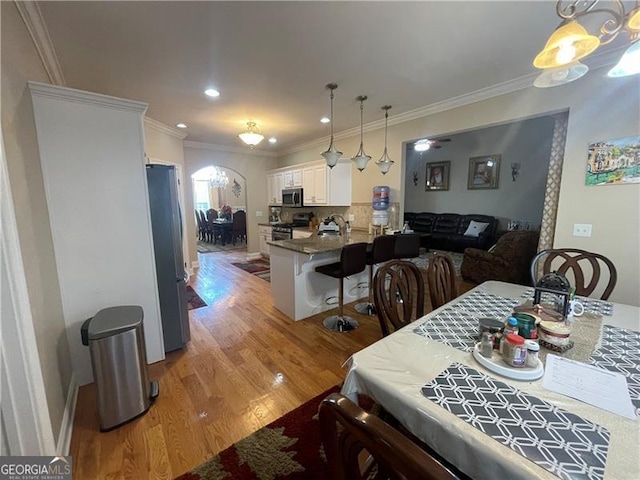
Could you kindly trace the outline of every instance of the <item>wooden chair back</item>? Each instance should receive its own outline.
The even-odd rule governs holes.
[[[423,316],[424,310],[425,289],[423,276],[419,268],[412,262],[401,260],[392,260],[379,267],[374,277],[373,284],[373,295],[374,303],[383,337],[400,328]]]
[[[456,276],[454,264],[448,255],[440,254],[436,254],[429,259],[427,271],[427,280],[432,309],[438,308],[454,299],[458,296],[457,291]]]
[[[319,416],[322,439],[331,474],[331,480],[362,480],[370,478],[399,480],[404,479],[441,480],[458,478],[448,468],[418,445],[378,417],[365,411],[345,397],[337,393],[332,393],[320,403]],[[377,474],[373,477],[373,467],[377,467]]]
[[[206,214],[207,220],[211,220],[219,218],[218,217],[218,213],[215,209],[211,208],[209,209],[208,209]]]
[[[561,248],[543,250],[534,257],[531,263],[530,272],[534,287],[541,276],[554,271],[565,276],[575,288],[577,295],[588,297],[600,286],[602,292],[599,298],[607,301],[617,282],[617,271],[613,263],[603,255],[578,249]],[[605,270],[608,278],[604,277],[601,283],[601,274]]]

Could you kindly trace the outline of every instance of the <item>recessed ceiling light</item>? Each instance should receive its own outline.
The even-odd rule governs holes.
[[[324,118],[321,118],[320,122],[324,124],[330,123],[331,120],[327,117],[322,117]]]
[[[180,123],[176,124],[177,129],[178,128],[185,129],[187,128],[187,125],[184,123]]]
[[[210,88],[204,91],[205,94],[210,97],[216,97],[220,96],[220,92],[214,89]]]
[[[277,139],[274,137],[272,137],[268,139],[269,143],[273,144],[277,143]]]

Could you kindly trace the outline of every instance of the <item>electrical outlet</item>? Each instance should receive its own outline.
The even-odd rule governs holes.
[[[353,214],[349,214],[348,217],[348,221],[353,222],[355,221],[355,215]]]
[[[263,212],[261,211],[256,211],[256,217],[261,217],[263,216]]]
[[[592,231],[592,225],[590,224],[574,224],[573,229],[573,236],[582,237],[591,237]]]

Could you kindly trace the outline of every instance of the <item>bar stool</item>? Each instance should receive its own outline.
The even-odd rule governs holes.
[[[354,308],[358,313],[371,316],[376,314],[375,308],[373,302],[373,283],[374,265],[382,263],[394,259],[396,239],[396,235],[383,235],[375,238],[371,249],[367,251],[366,263],[369,267],[368,297],[368,301],[357,303]]]
[[[342,249],[339,262],[326,265],[322,265],[315,268],[316,272],[336,278],[340,279],[339,290],[339,304],[338,315],[331,315],[324,319],[323,324],[327,329],[337,332],[344,332],[352,330],[358,327],[358,323],[355,319],[343,315],[343,285],[345,277],[362,272],[366,266],[366,261],[367,243],[346,244]]]
[[[396,239],[394,253],[394,258],[399,259],[414,258],[420,255],[421,234],[398,234]]]

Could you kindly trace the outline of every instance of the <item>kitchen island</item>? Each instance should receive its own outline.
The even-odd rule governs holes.
[[[372,244],[373,234],[353,233],[346,235],[319,236],[315,235],[308,238],[287,240],[269,241],[271,270],[271,292],[276,308],[295,320],[300,320],[337,306],[339,282],[337,279],[315,272],[317,266],[339,261],[342,247],[347,244],[364,242]],[[348,303],[366,296],[367,288],[358,288],[359,283],[368,282],[368,267],[360,273],[344,279],[344,304]]]

